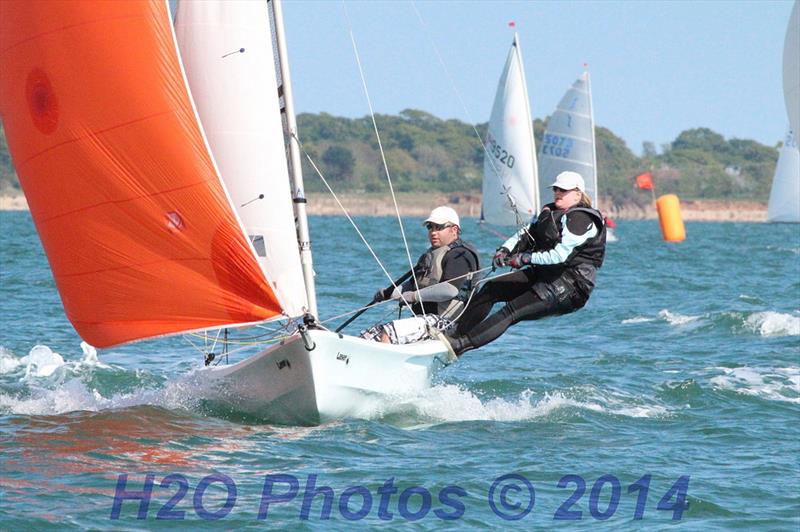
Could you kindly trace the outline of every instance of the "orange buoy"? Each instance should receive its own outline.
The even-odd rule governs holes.
[[[677,242],[684,241],[686,236],[684,224],[681,215],[679,198],[673,194],[667,194],[659,197],[656,202],[660,225],[664,241]]]

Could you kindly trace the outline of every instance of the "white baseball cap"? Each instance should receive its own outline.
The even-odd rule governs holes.
[[[549,186],[560,188],[564,190],[572,190],[576,188],[582,192],[585,192],[585,183],[583,177],[576,172],[570,171],[564,171],[557,175],[556,180]]]
[[[454,209],[446,206],[440,206],[433,209],[427,219],[423,223],[423,225],[429,222],[443,225],[449,223],[458,226],[460,226],[459,216]]]

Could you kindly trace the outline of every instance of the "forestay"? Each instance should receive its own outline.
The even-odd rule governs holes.
[[[81,2],[2,1],[0,5],[0,105],[12,156],[67,314],[80,335],[93,346],[104,347],[138,339],[193,330],[259,321],[280,315],[281,308],[258,263],[216,171],[185,84],[166,2],[116,2],[85,0]],[[219,104],[228,109],[230,100]]]
[[[595,140],[590,81],[588,72],[584,72],[570,87],[560,101],[555,111],[550,117],[543,138],[540,155],[539,188],[540,196],[544,202],[552,201],[552,192],[550,187],[558,174],[564,171],[576,171],[585,179],[586,192],[592,200],[593,204],[597,205],[597,185]]]
[[[495,225],[514,226],[527,222],[538,211],[539,205],[538,197],[536,152],[528,94],[518,36],[515,34],[498,86],[491,114],[485,143],[483,188],[482,193],[482,220]]]
[[[301,316],[308,305],[302,274],[291,196],[287,162],[268,12],[265,2],[212,0],[200,2],[179,2],[175,25],[178,45],[195,104],[222,178],[258,255],[260,264],[270,280],[285,313],[291,316]]]

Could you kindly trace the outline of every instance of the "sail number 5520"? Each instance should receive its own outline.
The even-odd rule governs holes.
[[[515,160],[514,156],[509,153],[498,144],[491,134],[488,134],[486,144],[486,149],[491,154],[502,164],[506,166],[510,169],[513,168]]]

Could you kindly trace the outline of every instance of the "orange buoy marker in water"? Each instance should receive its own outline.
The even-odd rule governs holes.
[[[681,215],[679,198],[673,194],[667,194],[659,197],[656,202],[660,225],[664,241],[675,242],[684,241],[686,236],[684,224]]]

